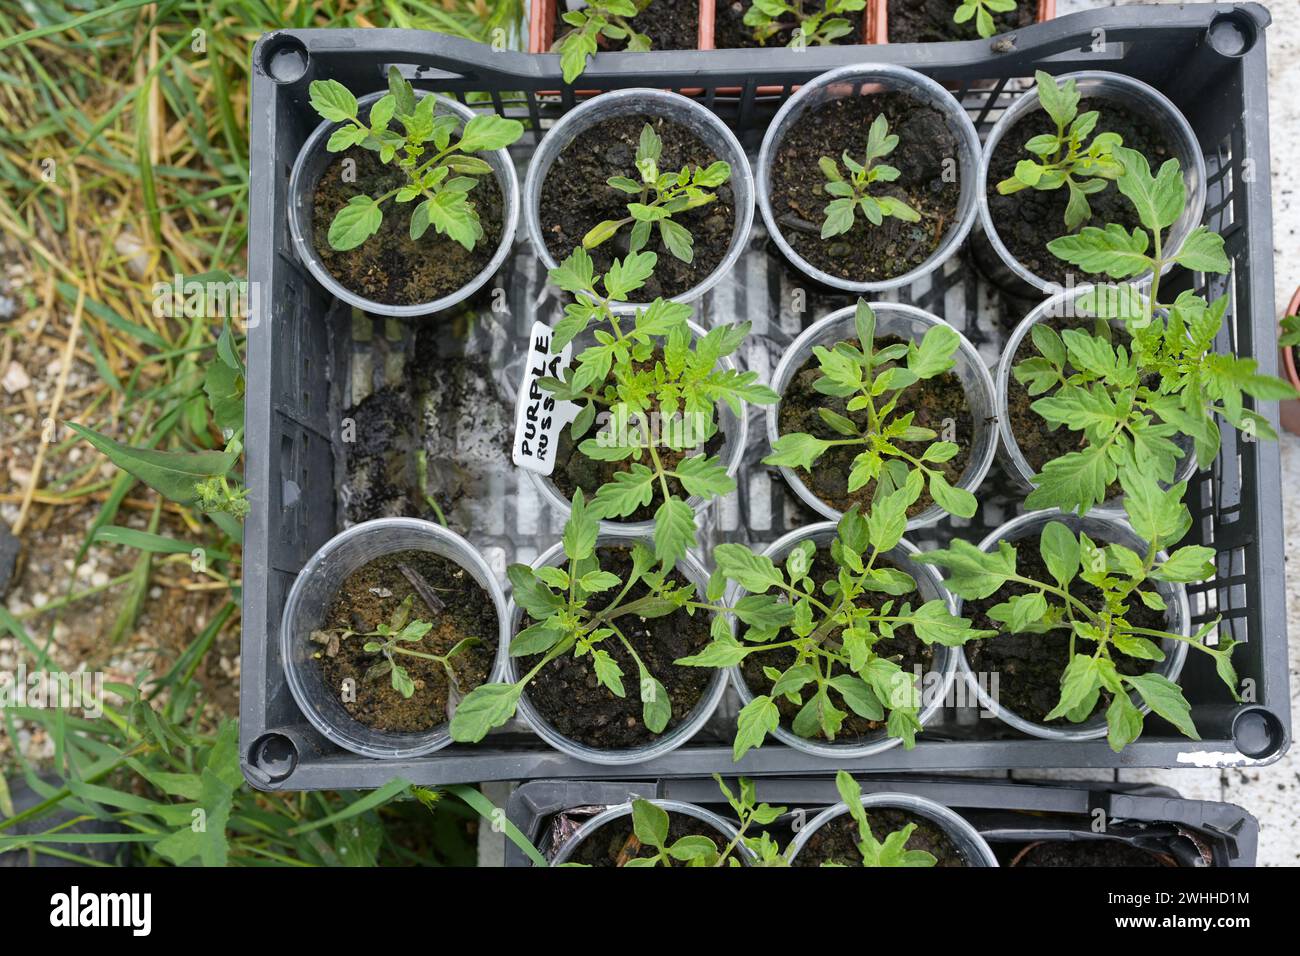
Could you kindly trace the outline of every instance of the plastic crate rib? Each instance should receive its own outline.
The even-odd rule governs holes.
[[[1103,9],[1041,24],[990,42],[598,55],[573,89],[562,86],[558,58],[500,51],[447,36],[406,30],[306,30],[269,33],[254,48],[252,70],[250,279],[259,284],[262,308],[248,335],[247,476],[254,506],[246,527],[240,736],[246,773],[257,787],[292,789],[375,787],[397,776],[422,784],[542,778],[669,778],[711,773],[794,774],[847,770],[980,770],[992,768],[1238,766],[1275,760],[1290,744],[1279,451],[1275,442],[1248,441],[1226,428],[1220,456],[1188,489],[1192,540],[1218,551],[1218,577],[1189,588],[1195,624],[1222,615],[1224,634],[1242,643],[1234,660],[1254,699],[1233,703],[1203,655],[1193,655],[1181,678],[1204,741],[1190,741],[1152,715],[1140,740],[1115,755],[1104,740],[1065,743],[1027,738],[971,709],[948,707],[910,751],[899,747],[859,760],[834,761],[793,751],[772,740],[733,765],[730,747],[737,703],[731,690],[713,720],[686,747],[634,767],[596,767],[552,751],[520,723],[472,747],[456,745],[416,760],[374,761],[335,749],[314,731],[293,703],[281,669],[277,639],[288,588],[313,551],[349,524],[375,515],[358,510],[359,451],[341,440],[342,425],[368,395],[408,381],[429,354],[481,364],[481,401],[511,410],[530,323],[558,318],[563,309],[522,232],[506,265],[472,303],[472,320],[398,322],[354,314],[320,289],[292,254],[286,206],[289,168],[317,119],[306,101],[310,81],[333,77],[359,95],[383,88],[388,65],[398,65],[416,85],[526,122],[530,130],[513,151],[521,173],[552,122],[587,96],[618,88],[649,87],[685,92],[730,124],[753,160],[770,118],[798,85],[835,67],[872,60],[917,68],[954,91],[983,136],[1041,68],[1055,74],[1098,68],[1134,76],[1164,92],[1189,119],[1207,159],[1206,223],[1223,236],[1235,268],[1208,291],[1230,294],[1229,318],[1218,348],[1258,359],[1262,373],[1276,373],[1265,42],[1269,13],[1256,3]],[[697,323],[752,321],[754,333],[739,357],[765,377],[800,330],[854,297],[813,288],[786,266],[757,221],[748,246],[732,273],[696,305]],[[450,519],[503,578],[507,563],[531,560],[559,539],[562,523],[503,457],[474,453],[472,487]],[[992,366],[1014,326],[1037,302],[1006,297],[981,277],[965,249],[924,281],[877,297],[927,308],[963,331]],[[700,533],[705,553],[723,539],[764,543],[816,519],[761,460],[767,449],[761,409],[751,409],[749,444],[735,494],[714,504]],[[909,538],[924,550],[956,535],[977,540],[1021,509],[997,466],[979,489],[981,511],[973,521],[949,520]],[[1203,285],[1206,277],[1182,273],[1174,286]]]

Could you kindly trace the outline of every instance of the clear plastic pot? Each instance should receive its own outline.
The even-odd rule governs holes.
[[[893,808],[923,817],[941,828],[961,853],[968,867],[998,867],[999,863],[992,849],[979,832],[966,820],[948,807],[923,797],[905,793],[880,792],[863,795],[860,802],[870,816],[871,808]],[[848,813],[848,806],[842,802],[821,812],[799,830],[787,851],[790,861],[794,860],[816,830],[830,822]]]
[[[1181,167],[1187,190],[1187,204],[1183,213],[1170,229],[1164,252],[1172,257],[1195,227],[1201,223],[1206,193],[1206,171],[1204,157],[1195,134],[1187,120],[1168,98],[1151,86],[1129,76],[1103,71],[1080,71],[1056,77],[1058,82],[1075,79],[1082,98],[1115,102],[1147,117],[1159,129]],[[1001,141],[1026,114],[1041,108],[1036,89],[1024,93],[1003,113],[986,138],[978,174],[978,214],[984,235],[997,255],[1018,279],[1049,295],[1062,292],[1061,285],[1034,274],[1012,255],[999,236],[989,208],[987,192],[991,161]],[[1104,114],[1097,130],[1106,130]],[[1150,281],[1149,272],[1138,281]]]
[[[320,177],[337,156],[325,149],[328,138],[340,124],[324,121],[316,128],[299,151],[290,175],[289,192],[290,229],[295,253],[311,274],[330,294],[368,313],[398,317],[417,317],[429,315],[451,308],[471,296],[495,275],[504,262],[513,244],[519,220],[519,187],[514,165],[506,149],[479,154],[491,167],[503,198],[503,219],[501,236],[493,257],[476,276],[458,290],[431,302],[408,305],[391,305],[370,300],[346,287],[329,272],[316,251],[313,241],[313,196]],[[476,115],[474,110],[452,99],[438,96],[437,115],[452,113],[465,123]],[[358,98],[359,116],[364,119],[373,105],[387,91],[380,91]],[[417,90],[416,97],[435,95]],[[426,237],[432,242],[435,234],[431,231]]]
[[[724,402],[717,406],[719,431],[723,437],[723,445],[719,453],[728,475],[734,478],[741,464],[748,439],[748,404],[741,402],[741,415],[736,416]],[[537,492],[547,503],[566,519],[571,510],[571,500],[560,491],[551,476],[547,476],[525,469],[524,473]],[[654,521],[600,521],[601,533],[614,535],[641,536],[652,534]],[[690,496],[686,501],[695,514],[697,521],[714,499],[705,499],[699,496]],[[717,362],[720,369],[730,371],[738,369],[733,356],[725,356]],[[687,322],[693,335],[702,338],[707,332],[694,322]],[[586,496],[589,501],[595,489],[589,489]],[[581,347],[575,342],[575,355]]]
[[[839,759],[855,759],[883,752],[902,743],[901,738],[889,736],[883,728],[869,736],[849,742],[836,742],[800,737],[782,722],[770,735],[793,749],[818,756]],[[953,607],[953,596],[948,593],[938,572],[932,566],[912,562],[911,557],[920,551],[905,539],[885,555],[890,562],[911,575],[917,582],[917,592],[898,600],[910,600],[916,605],[938,599]],[[940,675],[937,689],[928,688],[929,674],[922,677],[923,698],[918,718],[923,727],[939,713],[949,696],[957,675],[958,655],[955,648],[934,644],[931,674]],[[823,522],[790,532],[770,544],[762,553],[778,565],[782,564],[791,550],[804,540],[813,540],[819,549],[826,547],[838,536],[836,522]],[[744,707],[756,696],[745,680],[740,665],[730,668],[730,679]],[[733,583],[725,598],[729,608],[749,592]]]
[[[632,814],[632,803],[608,807],[585,822],[560,846],[551,862],[552,867],[567,863],[581,844],[607,823]],[[667,799],[653,799],[648,801],[669,813],[690,817],[703,822],[717,830],[721,839],[719,851],[723,850],[737,835],[736,828],[717,814],[695,805]],[[745,865],[749,865],[751,858],[750,852],[741,842],[734,851],[738,859]]]
[[[494,669],[488,680],[497,680],[505,667],[511,634],[506,599],[494,573],[479,552],[462,537],[432,522],[410,518],[382,518],[358,524],[336,535],[315,552],[294,581],[285,605],[280,632],[280,653],[285,676],[295,702],[313,726],[330,741],[354,753],[373,758],[407,758],[426,755],[451,743],[448,722],[422,733],[395,733],[371,728],[349,715],[338,699],[337,689],[326,686],[320,669],[311,656],[319,648],[310,639],[311,632],[320,628],[340,587],[350,574],[381,556],[409,550],[426,551],[449,560],[463,568],[492,598],[498,621],[497,648]]]
[[[860,294],[897,288],[915,283],[939,268],[957,252],[976,220],[976,182],[980,159],[980,146],[977,132],[965,110],[949,91],[923,74],[899,65],[867,63],[830,70],[800,88],[782,107],[768,127],[756,168],[758,205],[768,232],[784,256],[801,272],[822,285]],[[804,115],[840,98],[899,91],[943,113],[958,145],[958,172],[961,188],[956,217],[938,248],[919,267],[893,278],[876,281],[854,281],[825,273],[801,257],[783,236],[770,202],[771,170],[784,137],[795,128]]]
[[[975,492],[984,480],[997,452],[998,434],[994,421],[994,388],[989,372],[974,346],[959,332],[959,345],[954,357],[956,364],[952,370],[961,380],[973,422],[974,434],[970,437],[971,455],[957,487]],[[771,387],[783,398],[786,389],[798,371],[812,357],[815,346],[830,348],[844,340],[856,342],[855,307],[847,307],[827,315],[804,330],[784,352],[773,374]],[[914,306],[876,301],[870,307],[876,312],[876,337],[895,336],[907,341],[920,341],[930,327],[948,324],[939,318]],[[796,469],[780,465],[780,471],[789,485],[803,502],[826,518],[837,521],[843,513],[825,502],[808,487]],[[935,502],[927,508],[907,521],[909,530],[931,526],[947,515]],[[766,407],[767,436],[770,445],[775,446],[779,436],[780,402]]]
[[[1036,547],[1043,528],[1051,521],[1062,522],[1076,534],[1083,532],[1099,544],[1119,544],[1144,554],[1147,546],[1127,522],[1115,516],[1094,511],[1082,517],[1052,509],[1027,513],[1009,521],[988,535],[979,545],[980,550],[991,554],[1003,540],[1013,544],[1025,540],[1024,548]],[[977,678],[963,651],[959,655],[959,668],[970,692],[977,697],[983,710],[993,714],[1004,723],[1028,735],[1048,740],[1077,741],[1098,739],[1107,736],[1107,725],[1104,713],[1085,722],[1061,727],[1032,722],[999,705]],[[1166,627],[1172,634],[1191,635],[1191,612],[1186,590],[1182,584],[1154,581],[1156,589],[1167,604]],[[1165,639],[1160,646],[1167,657],[1156,665],[1154,671],[1176,683],[1189,649],[1184,641]],[[958,595],[952,595],[956,614],[960,615],[964,602]],[[1134,702],[1144,715],[1151,709],[1134,695]],[[1160,552],[1159,556],[1163,561],[1167,554]]]
[[[695,707],[685,719],[656,739],[639,747],[615,750],[592,747],[566,737],[541,716],[531,704],[527,690],[519,697],[518,713],[541,739],[560,752],[592,764],[613,765],[637,764],[664,756],[690,740],[711,717],[721,700],[727,684],[727,671],[717,670]],[[709,572],[689,553],[675,566],[695,587],[701,601],[705,601]],[[652,546],[652,539],[647,535],[599,534],[596,547],[629,546],[639,542]],[[535,560],[532,567],[559,566],[566,561],[562,545],[558,543]],[[519,631],[524,611],[511,598],[506,615],[511,637]],[[521,677],[516,660],[506,652],[501,680],[512,684]]]
[[[540,218],[541,187],[552,166],[567,146],[588,129],[610,119],[624,116],[661,117],[684,127],[731,167],[731,177],[727,184],[732,189],[735,220],[727,253],[715,269],[698,284],[671,299],[678,302],[693,302],[710,290],[734,267],[747,243],[753,222],[754,183],[746,154],[731,130],[712,112],[695,101],[673,92],[649,89],[627,89],[603,93],[566,113],[543,137],[528,168],[524,188],[524,214],[525,228],[537,254],[548,271],[559,265],[545,243]],[[613,302],[610,307],[621,314],[630,312],[646,302]],[[592,183],[591,188],[605,188],[604,183]]]
[[[1093,313],[1080,310],[1075,301],[1093,287],[1083,286],[1059,294],[1041,303],[1017,325],[1003,350],[996,370],[994,414],[1000,439],[997,443],[998,458],[1007,474],[1026,495],[1036,488],[1033,479],[1037,474],[1022,451],[1013,429],[1009,408],[1009,390],[1013,377],[1017,352],[1036,323],[1065,318],[1090,317]],[[1189,479],[1197,470],[1197,459],[1190,441],[1174,439],[1187,449],[1175,474],[1175,483]],[[1122,498],[1113,498],[1105,502],[1098,510],[1123,514]]]

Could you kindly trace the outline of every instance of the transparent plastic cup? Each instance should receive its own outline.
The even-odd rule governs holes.
[[[994,421],[994,387],[988,370],[973,345],[958,331],[959,343],[952,372],[960,378],[973,422],[973,435],[969,436],[970,456],[965,470],[956,486],[974,493],[986,476],[997,452],[998,430]],[[816,345],[830,348],[842,341],[856,342],[855,307],[846,307],[830,314],[812,324],[785,350],[773,374],[772,387],[781,397],[798,371],[813,357]],[[878,302],[870,304],[876,315],[876,337],[896,336],[906,341],[920,341],[931,327],[947,324],[940,318],[911,305]],[[809,488],[798,470],[780,465],[783,477],[801,500],[826,518],[837,521],[844,513],[826,503]],[[947,515],[936,502],[908,520],[908,530],[932,526]],[[780,402],[766,407],[768,443],[774,447],[780,436],[779,427]]]
[[[1167,97],[1146,83],[1128,76],[1104,71],[1081,71],[1057,76],[1058,83],[1074,79],[1082,98],[1114,102],[1146,117],[1159,129],[1181,167],[1187,191],[1187,204],[1183,213],[1169,230],[1165,249],[1168,256],[1176,254],[1189,234],[1201,223],[1205,203],[1207,174],[1203,155],[1197,137],[1186,119]],[[999,236],[989,208],[987,191],[992,159],[1000,143],[1023,117],[1041,107],[1036,88],[1024,93],[1004,112],[987,136],[978,170],[977,194],[978,214],[984,235],[998,256],[1017,278],[1048,295],[1062,292],[1060,284],[1036,275],[1015,258]],[[1103,112],[1098,131],[1107,129]],[[1150,281],[1149,272],[1135,281]]]
[[[718,159],[731,165],[731,177],[727,184],[732,191],[735,214],[731,239],[726,254],[716,268],[699,283],[671,300],[686,303],[698,299],[711,289],[734,267],[746,245],[751,231],[754,209],[754,183],[746,154],[731,130],[711,111],[694,100],[669,91],[637,88],[606,92],[569,111],[543,137],[528,168],[524,188],[524,218],[526,231],[539,258],[548,270],[555,269],[558,264],[546,245],[540,220],[540,205],[542,186],[551,168],[564,150],[583,132],[605,121],[622,116],[662,117],[684,127],[708,147]],[[621,314],[629,313],[645,301],[621,302],[611,302],[611,309]],[[591,183],[591,188],[606,188],[604,183]]]
[[[968,867],[999,867],[996,856],[987,842],[971,824],[950,808],[929,799],[907,793],[874,793],[861,796],[861,804],[867,811],[869,819],[872,808],[892,808],[905,811],[925,818],[943,830],[962,855]],[[787,851],[792,862],[803,849],[811,837],[820,827],[848,813],[848,805],[841,803],[828,808],[820,813],[799,830]]]
[[[793,749],[809,754],[837,759],[855,759],[883,752],[901,744],[901,738],[889,736],[883,728],[870,735],[852,741],[836,742],[800,737],[782,722],[770,735]],[[922,680],[923,696],[918,718],[924,728],[939,713],[949,696],[957,675],[958,649],[934,644],[930,675],[938,675],[937,688],[927,687],[932,682],[927,674]],[[947,592],[937,571],[931,566],[914,562],[910,559],[920,551],[905,539],[884,556],[894,565],[908,573],[917,581],[917,592],[898,600],[911,600],[916,606],[931,600],[943,600],[952,610],[954,597]],[[819,549],[826,547],[838,536],[836,522],[823,522],[790,532],[770,544],[762,553],[780,566],[792,549],[804,540],[812,540]],[[755,695],[745,680],[740,665],[729,669],[731,681],[743,707],[751,703]],[[726,604],[731,607],[749,592],[733,583],[726,597]]]
[[[625,817],[631,817],[633,804],[629,803],[609,807],[592,817],[580,826],[559,848],[551,862],[552,867],[568,862],[581,844],[607,823]],[[669,813],[685,816],[704,822],[717,831],[720,839],[718,850],[722,850],[738,835],[735,827],[718,815],[698,806],[678,801],[665,799],[653,799],[648,801]],[[751,857],[749,850],[742,844],[738,844],[735,852],[738,859],[745,865],[749,865]]]
[[[349,715],[338,699],[338,689],[325,684],[320,667],[311,656],[320,648],[310,640],[311,632],[320,628],[338,591],[349,575],[381,556],[409,550],[426,551],[459,564],[491,597],[498,619],[496,660],[490,680],[497,680],[506,662],[511,634],[506,599],[493,572],[479,552],[459,535],[431,522],[409,518],[382,518],[358,524],[333,537],[309,559],[290,589],[281,622],[280,651],[285,676],[295,702],[312,725],[329,740],[347,750],[366,757],[395,759],[426,755],[451,743],[448,722],[421,733],[396,733],[371,728]]]
[[[1144,554],[1147,546],[1127,522],[1115,516],[1093,511],[1082,517],[1055,509],[1027,513],[1009,521],[988,535],[979,545],[980,550],[991,554],[1003,540],[1013,544],[1024,541],[1025,547],[1036,546],[1044,526],[1052,521],[1062,522],[1076,534],[1083,532],[1099,544],[1119,544]],[[971,693],[977,697],[983,710],[993,714],[1004,723],[1024,733],[1038,738],[1061,741],[1077,741],[1098,739],[1106,736],[1108,729],[1104,713],[1085,722],[1059,727],[1033,722],[1000,705],[977,678],[964,653],[959,649],[959,669]],[[1156,589],[1167,605],[1167,630],[1185,636],[1191,635],[1191,613],[1185,585],[1155,581]],[[1161,645],[1166,657],[1153,671],[1176,683],[1189,649],[1184,641],[1165,639]],[[1150,711],[1150,707],[1134,695],[1134,703],[1144,715]],[[956,614],[960,615],[964,603],[960,596],[952,595]],[[1163,560],[1167,555],[1161,551],[1159,557]]]
[[[343,285],[326,268],[313,244],[313,196],[320,177],[337,156],[325,149],[328,138],[340,124],[324,121],[310,135],[297,155],[291,172],[288,191],[291,235],[295,253],[314,278],[333,296],[368,313],[397,317],[420,317],[446,310],[470,297],[495,275],[503,264],[514,242],[520,211],[519,187],[514,165],[506,149],[479,154],[491,167],[503,198],[503,219],[501,235],[492,259],[467,283],[456,291],[430,302],[407,305],[391,305],[370,300]],[[438,96],[436,115],[451,114],[466,122],[476,115],[474,110],[452,99]],[[364,119],[375,102],[386,94],[377,92],[358,98],[359,116]],[[417,98],[435,94],[417,90]],[[433,240],[434,234],[431,229],[426,238]]]
[[[756,169],[757,203],[769,234],[787,260],[806,276],[826,286],[856,293],[878,292],[912,284],[934,272],[957,252],[976,220],[976,183],[980,160],[980,139],[967,113],[949,91],[927,76],[902,66],[880,63],[869,63],[833,69],[804,85],[785,103],[767,128]],[[890,92],[902,93],[941,112],[958,145],[958,174],[961,189],[956,217],[936,250],[917,268],[895,277],[877,281],[853,281],[826,273],[801,257],[785,239],[770,203],[771,169],[784,139],[805,115],[836,99]]]
[[[689,715],[677,725],[652,741],[637,747],[620,749],[604,749],[586,745],[565,736],[539,714],[532,705],[527,690],[519,697],[518,713],[541,739],[556,750],[588,763],[606,765],[622,765],[637,764],[664,756],[689,741],[707,722],[716,710],[726,689],[727,671],[715,670],[713,677]],[[701,601],[706,600],[709,572],[689,553],[675,566],[695,587]],[[602,534],[597,537],[597,547],[630,546],[639,542],[652,547],[652,540],[649,535]],[[532,567],[561,566],[566,560],[562,544],[557,544],[538,557]],[[519,631],[523,618],[523,610],[511,599],[506,616],[511,637]],[[511,683],[521,679],[516,659],[506,653],[501,680]]]

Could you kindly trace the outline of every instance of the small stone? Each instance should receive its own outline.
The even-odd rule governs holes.
[[[23,367],[17,361],[11,361],[0,383],[8,394],[14,394],[29,387],[31,383],[30,378]]]

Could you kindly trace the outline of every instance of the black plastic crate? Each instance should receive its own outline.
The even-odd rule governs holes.
[[[538,95],[560,87],[558,57],[501,52],[443,35],[401,30],[302,30],[268,34],[253,50],[250,271],[264,304],[250,332],[246,446],[252,513],[246,525],[240,738],[246,773],[258,787],[285,789],[379,786],[396,775],[423,784],[514,779],[690,776],[718,771],[756,775],[824,772],[841,768],[771,741],[733,765],[730,748],[737,702],[730,690],[714,720],[688,745],[665,757],[628,768],[591,766],[549,749],[520,724],[495,733],[478,746],[456,746],[410,761],[376,761],[341,752],[318,735],[297,709],[282,674],[278,646],[280,618],[291,582],[315,549],[348,524],[384,513],[434,517],[426,504],[393,481],[378,450],[413,441],[425,453],[432,472],[459,495],[447,516],[503,576],[507,563],[531,559],[558,539],[562,524],[484,434],[494,415],[510,423],[528,329],[535,318],[553,322],[562,310],[523,234],[496,280],[461,313],[406,323],[352,314],[320,289],[292,254],[286,208],[288,169],[317,119],[305,100],[311,79],[335,78],[360,95],[384,87],[387,65],[398,64],[419,85],[528,122],[530,131],[515,149],[521,171],[548,124],[576,103],[575,94]],[[1057,74],[1091,67],[1135,75],[1168,95],[1190,120],[1205,153],[1208,175],[1205,222],[1223,235],[1235,268],[1209,291],[1233,294],[1221,350],[1256,356],[1264,373],[1276,372],[1264,28],[1270,15],[1258,4],[1109,9],[1069,16],[988,42],[753,51],[597,55],[579,83],[583,91],[645,86],[685,90],[732,125],[753,157],[770,119],[795,86],[833,67],[870,60],[910,65],[950,86],[983,134],[1041,68]],[[1142,738],[1117,756],[1104,741],[1065,743],[1025,738],[972,710],[948,708],[911,752],[900,748],[844,763],[851,770],[968,770],[1041,767],[1232,766],[1271,762],[1287,749],[1289,730],[1279,452],[1275,443],[1244,441],[1227,429],[1220,457],[1188,488],[1194,540],[1218,550],[1218,578],[1189,588],[1195,623],[1222,614],[1224,633],[1243,644],[1234,655],[1239,673],[1254,682],[1252,704],[1235,705],[1202,655],[1193,655],[1181,677],[1204,741],[1189,741],[1152,715]],[[802,327],[853,298],[810,287],[772,248],[757,217],[754,233],[734,272],[696,306],[701,325],[750,319],[755,333],[741,358],[765,374]],[[1013,325],[1035,304],[1007,298],[980,276],[965,251],[925,281],[878,298],[913,303],[947,318],[994,364]],[[759,460],[766,452],[762,410],[751,408],[750,441],[737,492],[712,508],[700,539],[765,542],[816,519]],[[908,537],[924,548],[955,534],[978,539],[1021,508],[996,466],[980,490],[981,513]],[[346,420],[408,422],[407,434],[344,445],[340,433]],[[473,383],[479,410],[459,420],[443,399]]]
[[[858,778],[863,793],[900,792],[928,798],[957,811],[981,833],[1005,867],[1019,851],[1039,841],[1063,842],[1112,841],[1162,855],[1165,864],[1187,867],[1254,867],[1260,830],[1256,818],[1235,804],[1185,799],[1169,788],[1146,784],[1133,785],[1059,782],[1016,783],[973,779],[869,775]],[[734,815],[711,777],[652,781],[533,781],[517,787],[510,795],[505,815],[549,859],[575,826],[598,809],[643,798],[670,799],[703,807],[734,822]],[[757,799],[788,811],[768,828],[781,847],[786,846],[798,825],[840,800],[833,779],[764,777],[755,780]],[[533,865],[516,845],[506,841],[506,866]],[[723,775],[734,793],[734,777]]]

